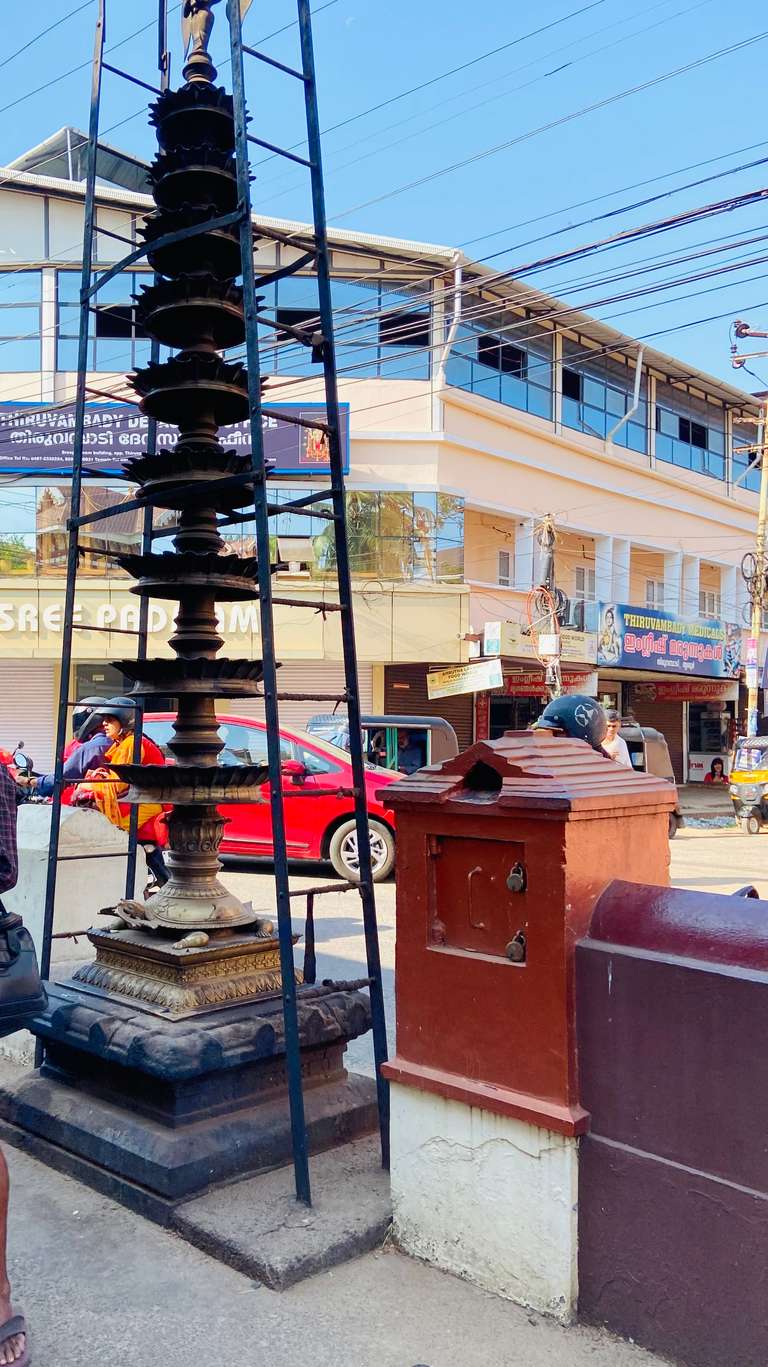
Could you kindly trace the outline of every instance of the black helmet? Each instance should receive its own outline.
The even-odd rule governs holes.
[[[97,696],[81,699],[73,709],[72,719],[74,738],[82,741],[90,736],[95,728],[92,721],[93,712],[95,707],[108,701],[103,697]]]
[[[125,727],[134,727],[137,704],[136,700],[122,695],[104,700],[102,705],[94,709],[93,716],[102,720],[107,717],[115,717]]]
[[[538,728],[562,731],[571,738],[585,741],[599,751],[607,729],[607,723],[604,709],[596,700],[588,696],[575,694],[561,697],[549,702],[537,722],[533,726],[533,730]]]

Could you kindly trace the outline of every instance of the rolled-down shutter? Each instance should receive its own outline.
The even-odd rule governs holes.
[[[472,744],[474,737],[474,694],[467,694],[431,700],[427,697],[426,676],[426,666],[420,664],[387,666],[385,672],[385,713],[442,717],[454,728],[460,749],[465,749]]]
[[[309,717],[319,713],[333,712],[335,703],[320,701],[292,701],[280,695],[291,693],[316,693],[340,695],[344,690],[344,668],[342,663],[318,662],[295,662],[281,665],[278,674],[279,713],[281,725],[294,730],[303,730]],[[363,714],[372,712],[373,694],[372,668],[363,664],[358,670],[358,684],[361,710]],[[242,716],[263,718],[264,710],[262,700],[238,701],[227,706],[220,702],[218,710],[232,712]]]
[[[683,704],[680,702],[667,702],[649,701],[643,698],[641,690],[633,688],[631,702],[632,710],[638,722],[642,725],[651,726],[663,733],[666,739],[675,776],[678,783],[684,783]]]
[[[55,663],[47,660],[5,660],[0,665],[0,748],[12,751],[22,742],[24,751],[32,760],[36,771],[46,773],[51,771],[54,765],[56,697],[55,692]]]

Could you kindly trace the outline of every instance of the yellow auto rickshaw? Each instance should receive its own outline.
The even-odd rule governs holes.
[[[729,779],[729,789],[734,808],[735,817],[749,834],[758,834],[768,823],[768,736],[739,737],[735,744]]]

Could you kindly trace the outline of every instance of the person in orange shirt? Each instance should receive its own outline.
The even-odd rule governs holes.
[[[109,766],[134,763],[134,732],[136,703],[130,698],[115,697],[94,710],[94,717],[100,717],[109,744],[104,754],[104,766],[90,770],[76,789],[73,798],[73,804],[95,806],[113,824],[126,832],[129,828],[131,804],[119,801],[129,788]],[[148,891],[155,891],[167,882],[169,878],[162,851],[167,841],[167,829],[164,818],[165,809],[161,804],[140,803],[138,813],[137,841],[144,847],[148,866],[155,881]],[[165,755],[149,737],[142,736],[139,763],[149,765],[165,765]]]

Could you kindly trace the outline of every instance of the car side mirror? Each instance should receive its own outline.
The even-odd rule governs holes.
[[[301,761],[289,759],[283,762],[281,766],[281,771],[284,777],[288,778],[294,785],[300,785],[304,783],[307,775],[307,771],[305,766]]]

